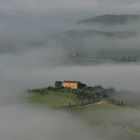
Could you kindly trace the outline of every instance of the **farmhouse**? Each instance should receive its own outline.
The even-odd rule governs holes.
[[[80,82],[76,81],[63,81],[62,85],[63,85],[64,88],[77,89],[83,87],[87,86],[86,85]]]

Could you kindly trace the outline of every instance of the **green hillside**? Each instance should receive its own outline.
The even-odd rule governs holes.
[[[29,98],[28,98],[31,102],[36,104],[43,105],[50,107],[58,108],[63,107],[68,107],[70,103],[72,105],[70,106],[75,106],[80,104],[79,102],[73,93],[69,94],[70,93],[53,92],[49,92],[48,94],[44,95],[37,95],[31,94],[33,95],[28,95]]]
[[[97,129],[103,132],[106,132],[106,128],[107,130],[111,127],[118,129],[120,129],[123,133],[127,133],[130,137],[138,139],[140,135],[140,129],[136,122],[133,119],[133,124],[129,119],[127,120],[125,119],[125,115],[126,113],[131,114],[135,113],[136,110],[132,108],[126,107],[121,107],[114,105],[110,104],[109,102],[105,101],[89,104],[82,106],[80,104],[79,99],[78,101],[74,93],[70,93],[54,92],[52,91],[46,94],[46,92],[44,95],[32,93],[33,94],[28,94],[28,96],[26,96],[29,102],[34,104],[52,108],[56,109],[61,109],[67,111],[75,116],[80,119],[81,122],[87,125],[92,128]],[[71,104],[71,108],[70,106]]]

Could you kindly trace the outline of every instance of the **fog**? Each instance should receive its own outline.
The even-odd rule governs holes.
[[[41,139],[43,140],[48,139],[52,140],[61,139],[81,139],[85,139],[90,136],[91,138],[88,139],[92,139],[92,133],[89,132],[90,130],[89,128],[82,125],[77,120],[77,119],[72,117],[72,116],[65,113],[61,111],[54,111],[47,109],[36,109],[32,107],[25,105],[27,106],[21,105],[23,106],[17,105],[11,105],[9,106],[2,106],[0,107],[1,111],[1,117],[0,122],[2,126],[0,129],[1,129],[1,138],[6,140],[7,139],[12,139],[12,140],[16,139],[16,140],[20,139],[24,140],[28,139],[32,139],[36,140]],[[83,134],[77,135],[75,130],[77,130]],[[86,129],[89,130],[89,131],[86,131]]]
[[[112,47],[116,49],[119,48],[134,48],[139,49],[139,36],[129,37],[122,40],[121,38],[107,38],[103,36],[87,37],[82,38],[76,37],[66,37],[63,32],[71,31],[75,31],[84,30],[82,31],[90,30],[105,31],[109,32],[115,31],[113,32],[122,31],[130,31],[135,32],[139,34],[140,29],[139,26],[139,22],[137,23],[134,22],[128,25],[124,26],[120,26],[114,27],[110,26],[88,25],[78,25],[77,22],[84,19],[91,18],[97,15],[108,14],[139,14],[140,12],[136,7],[138,7],[139,3],[138,1],[130,1],[126,0],[126,2],[118,1],[110,1],[98,0],[86,1],[80,0],[74,1],[74,6],[72,1],[68,0],[67,1],[61,0],[58,1],[54,0],[53,1],[47,0],[48,1],[42,0],[39,3],[37,0],[21,1],[14,0],[12,1],[7,0],[0,2],[0,20],[1,18],[0,29],[1,30],[0,39],[1,43],[0,50],[2,52],[24,51],[32,48],[49,47],[56,46],[54,47],[69,48],[81,48],[82,54],[87,48],[91,50],[88,51],[94,51],[94,49],[106,48],[110,48]],[[135,8],[132,7],[135,6]]]
[[[139,127],[139,110],[128,109],[118,112],[109,111],[107,116],[103,117],[106,112],[102,110],[91,112],[83,112],[83,114],[77,115],[65,110],[57,110],[30,104],[24,97],[26,90],[30,88],[38,88],[53,85],[55,80],[76,80],[81,81],[89,85],[97,85],[99,84],[107,88],[110,87],[115,87],[117,91],[121,90],[124,91],[122,96],[118,95],[117,97],[124,99],[125,95],[127,100],[139,101],[140,96],[139,91],[140,93],[140,74],[139,76],[140,67],[139,63],[116,64],[112,62],[91,64],[83,63],[77,63],[70,54],[76,51],[84,56],[93,56],[99,51],[111,49],[112,50],[129,50],[139,51],[140,38],[140,31],[139,22],[132,22],[125,25],[108,26],[95,24],[96,25],[78,24],[78,21],[104,14],[140,14],[140,2],[137,0],[117,0],[86,0],[39,0],[0,0],[0,125],[0,138],[3,140],[26,140],[30,139],[53,140],[82,140],[87,139],[104,140],[119,139],[124,140],[139,139],[136,135],[129,133],[119,125],[115,125],[111,122],[126,123],[126,125],[133,125]],[[106,128],[95,128],[83,122],[83,118],[85,119],[89,118],[95,120],[98,118],[102,121],[106,121]],[[92,35],[86,31],[97,31],[102,33]],[[106,33],[112,32],[118,35],[107,36]],[[75,31],[74,36],[68,33],[71,31]],[[125,32],[133,32],[134,34],[128,34]],[[123,37],[119,36],[123,33]]]
[[[62,111],[53,110],[40,108],[37,108],[26,105],[22,105],[22,106],[18,104],[19,105],[12,105],[2,106],[0,107],[1,113],[0,125],[1,124],[0,130],[1,138],[5,140],[8,139],[13,139],[11,140],[18,139],[24,139],[22,140],[28,139],[32,139],[36,140],[40,139],[45,140],[45,139],[54,140],[58,139],[79,140],[89,139],[90,140],[94,138],[99,140],[106,139],[119,139],[117,138],[124,139],[136,139],[136,137],[131,135],[126,132],[120,127],[119,126],[115,127],[113,125],[109,124],[108,123],[107,129],[103,128],[101,130],[96,129],[92,127],[81,123],[81,121],[77,117]],[[136,119],[140,115],[136,112],[131,112],[130,110],[129,114],[127,111],[126,115],[130,115],[130,113],[135,113]],[[121,120],[122,120],[126,117],[122,115],[118,114],[116,115],[120,116]],[[116,121],[117,117],[112,117]],[[135,118],[131,117],[129,119],[133,120]],[[111,118],[109,120],[113,121]]]

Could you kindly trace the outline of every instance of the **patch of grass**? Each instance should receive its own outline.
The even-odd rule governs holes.
[[[49,107],[53,107],[57,108],[61,107],[65,107],[69,106],[70,103],[72,105],[70,106],[75,106],[79,105],[79,101],[78,101],[73,93],[69,93],[53,92],[49,92],[48,94],[41,96],[43,95],[33,95],[33,94],[28,96],[28,99],[33,103],[35,103],[41,105],[45,105]]]
[[[105,111],[116,111],[122,109],[124,108],[122,108],[108,103],[98,104],[95,103],[91,104],[82,106],[78,106],[72,109],[74,110],[77,111],[75,110],[84,111],[98,111],[96,110],[100,111],[98,110]]]

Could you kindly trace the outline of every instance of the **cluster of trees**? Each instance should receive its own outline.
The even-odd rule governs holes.
[[[48,93],[48,88],[42,88],[38,89],[29,89],[27,92],[31,94],[38,94],[43,95]]]
[[[119,61],[128,62],[134,62],[138,61],[138,58],[135,56],[124,56],[120,57],[116,57],[112,59],[115,61]]]
[[[29,89],[27,92],[32,94],[45,95],[49,93],[49,91],[53,91],[56,92],[64,87],[62,87],[62,82],[60,81],[56,81],[54,85],[54,87],[50,86],[49,86],[45,88],[33,89]]]
[[[38,95],[46,95],[47,94],[51,92],[49,91],[56,92],[63,92],[64,88],[63,90],[63,87],[57,86],[55,87],[49,86],[45,88],[33,89],[29,89],[27,92],[31,94]],[[70,93],[70,90],[69,91]]]
[[[113,98],[107,100],[112,104],[123,107],[126,106],[126,103],[122,102],[124,101],[119,101],[115,99],[111,99]]]
[[[137,57],[135,56],[123,56],[122,59],[123,61],[128,62],[132,62],[137,61]]]
[[[113,88],[106,89],[99,85],[100,86],[88,87],[81,89],[77,89],[75,93],[78,99],[79,100],[80,100],[82,105],[93,103],[97,102],[102,99],[109,98],[109,95],[113,93],[111,92],[115,92],[115,89]]]
[[[54,85],[55,87],[55,88],[59,89],[63,88],[62,81],[56,81]]]

